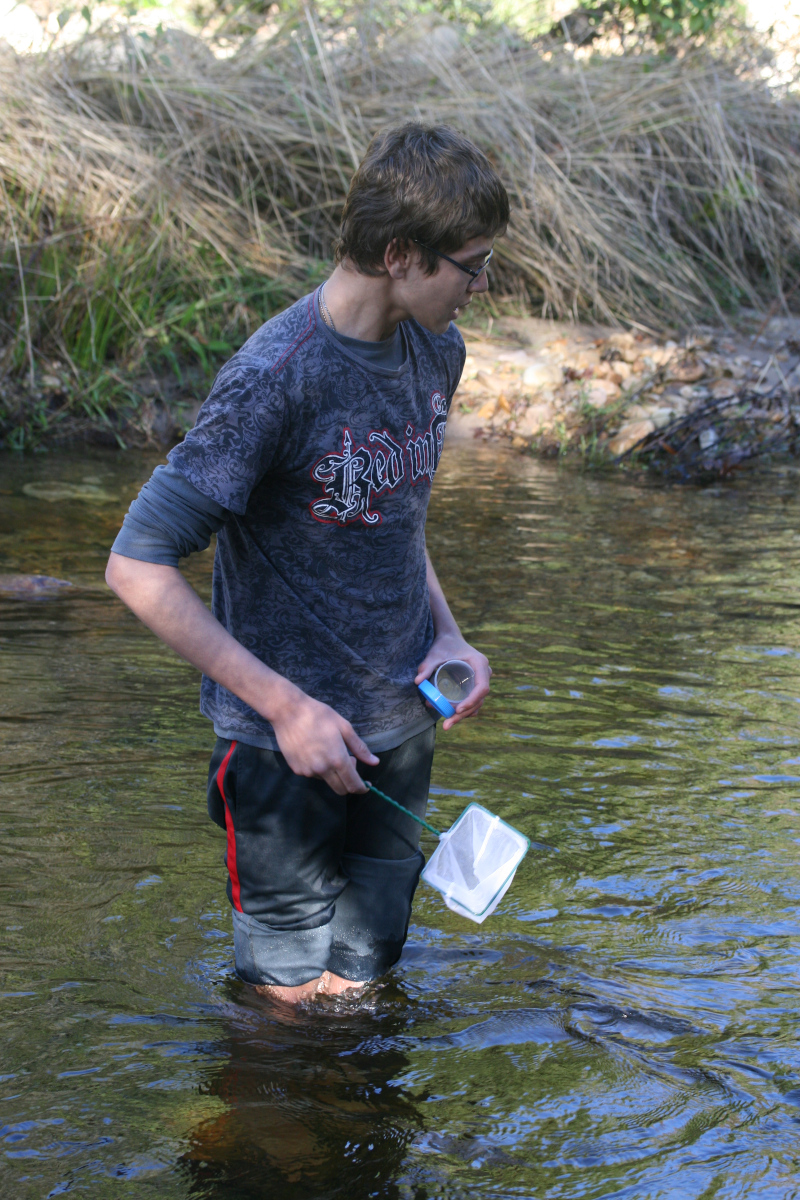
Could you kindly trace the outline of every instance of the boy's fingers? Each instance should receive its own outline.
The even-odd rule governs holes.
[[[355,783],[356,786],[350,786],[348,791],[361,793],[365,793],[369,791],[369,787],[360,776],[357,769],[357,760],[351,756],[350,759],[350,769],[348,773],[348,778],[351,783]]]
[[[352,727],[348,727],[342,734],[344,742],[351,754],[361,761],[369,765],[378,765],[379,759],[369,748],[366,744],[355,732]]]
[[[319,774],[337,795],[347,795],[353,793],[363,793],[368,791],[368,787],[360,777],[357,770],[357,760],[351,755],[347,754],[336,758],[326,770]]]
[[[481,699],[485,698],[490,689],[490,683],[492,671],[487,661],[477,665],[475,672],[475,685],[471,694],[472,695],[480,694]]]
[[[476,714],[479,710],[481,706],[476,707],[478,708],[467,710],[468,711],[457,712],[455,716],[446,719],[443,723],[442,727],[444,731],[447,731],[459,722]]]
[[[465,661],[469,662],[475,673],[475,683],[469,696],[457,706],[455,716],[445,719],[441,728],[446,731],[459,721],[473,715],[478,712],[489,693],[492,670],[484,656],[477,656],[472,653],[465,655]],[[420,665],[415,681],[416,685],[428,677],[439,663],[440,659],[436,658],[430,660],[426,658]],[[433,707],[426,701],[429,708]]]
[[[335,774],[342,790],[337,787],[333,787],[339,794],[364,793],[370,790],[360,777],[356,768],[356,759],[349,755],[346,763],[338,764],[335,769]]]
[[[348,794],[348,790],[343,783],[335,771],[331,770],[321,776],[331,789],[338,795],[344,795]]]
[[[488,672],[487,668],[485,684],[481,687],[476,686],[467,699],[457,706],[455,715],[444,722],[442,727],[445,732],[459,721],[475,715],[480,709],[490,690]]]

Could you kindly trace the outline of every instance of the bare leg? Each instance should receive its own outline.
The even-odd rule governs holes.
[[[364,986],[364,982],[351,981],[332,973],[325,971],[321,976],[302,985],[292,987],[275,985],[256,985],[256,991],[263,995],[269,996],[290,1004],[297,1004],[311,998],[316,994],[339,995],[351,989],[356,989]]]

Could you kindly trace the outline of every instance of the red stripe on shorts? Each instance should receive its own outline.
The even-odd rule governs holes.
[[[224,790],[224,779],[228,765],[237,744],[235,740],[231,745],[218,770],[216,778],[216,782],[224,803],[227,840],[227,852],[226,859],[232,887],[232,900],[235,909],[241,912],[240,884],[237,870],[235,832],[232,816]]]

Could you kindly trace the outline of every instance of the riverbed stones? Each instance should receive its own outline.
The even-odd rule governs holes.
[[[705,363],[697,362],[688,362],[682,365],[670,365],[667,378],[669,382],[676,382],[684,384],[694,383],[704,378],[707,373],[707,367]]]
[[[477,411],[478,418],[485,420],[491,420],[496,411],[496,401],[494,398],[484,403]]]
[[[780,371],[792,369],[785,350],[777,346],[773,352],[713,330],[695,330],[681,340],[659,339],[640,331],[617,331],[595,326],[569,326],[537,318],[501,318],[491,325],[491,336],[472,336],[464,329],[468,352],[463,376],[448,423],[448,435],[503,439],[517,449],[546,454],[595,446],[615,457],[626,452],[653,431],[664,429],[707,403],[736,398],[743,389],[761,389],[767,397],[780,382]]]
[[[611,401],[616,400],[621,394],[621,387],[612,378],[601,378],[593,381],[587,396],[587,401],[595,408],[603,407]]]
[[[626,410],[625,416],[628,422],[635,421],[651,421],[656,429],[662,428],[668,424],[676,417],[682,415],[684,409],[676,405],[661,405],[657,404],[644,404],[632,406]]]
[[[523,386],[535,390],[549,388],[555,388],[563,383],[563,372],[556,364],[543,361],[526,366],[522,379]]]
[[[528,439],[552,428],[557,418],[557,411],[555,405],[549,402],[538,403],[527,407],[517,423],[515,434]]]
[[[619,385],[623,384],[630,379],[632,372],[632,365],[621,359],[612,363],[606,362],[601,363],[596,372],[597,376],[609,378]]]
[[[484,369],[479,371],[476,376],[476,383],[485,390],[497,394],[504,392],[504,383],[498,374],[494,374],[490,371]]]

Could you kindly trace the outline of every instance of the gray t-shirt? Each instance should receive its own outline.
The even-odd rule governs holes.
[[[333,330],[333,335],[342,346],[358,355],[361,359],[369,362],[373,365],[392,369],[399,368],[405,360],[405,342],[399,324],[393,335],[386,339],[375,342],[369,342],[349,337]]]
[[[447,413],[463,367],[465,346],[455,326],[437,337],[412,320],[400,325],[404,360],[392,369],[365,360],[322,323],[313,294],[265,324],[221,371],[191,433],[169,455],[170,465],[227,515],[218,533],[212,600],[213,613],[240,643],[312,696],[339,710],[375,750],[388,749],[427,727],[433,719],[414,686],[416,670],[434,637],[425,574],[425,519],[432,480],[441,452]],[[237,697],[204,676],[200,706],[221,736],[276,750],[272,727]]]

